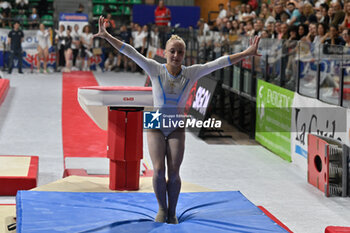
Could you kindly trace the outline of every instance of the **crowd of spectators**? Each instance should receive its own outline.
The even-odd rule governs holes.
[[[29,29],[39,29],[40,20],[42,16],[48,14],[49,5],[47,0],[39,0],[32,2],[28,0],[18,0],[2,1],[0,0],[0,27],[5,28],[11,28],[13,23],[17,21],[20,22],[22,28]]]
[[[240,36],[251,36],[258,35],[264,38],[280,39],[337,45],[349,46],[350,24],[350,1],[332,0],[312,0],[308,1],[296,0],[267,0],[257,1],[251,0],[231,8],[231,2],[227,3],[226,10],[223,4],[219,4],[219,14],[214,21],[206,22],[201,18],[198,23],[199,35],[198,40],[201,45],[221,45],[225,42],[235,41]]]

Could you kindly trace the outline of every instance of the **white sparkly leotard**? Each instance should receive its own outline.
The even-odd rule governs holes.
[[[124,43],[120,50],[120,52],[131,58],[133,60],[149,75],[152,82],[152,90],[154,107],[161,110],[160,112],[164,114],[164,112],[169,113],[169,111],[172,113],[183,114],[187,99],[192,87],[198,79],[218,69],[231,65],[231,62],[228,56],[224,56],[213,61],[203,64],[198,64],[187,67],[183,65],[181,72],[176,77],[170,74],[166,68],[165,64],[161,64],[152,59],[146,58],[129,45]],[[161,129],[163,133],[166,137],[177,128],[165,129]]]

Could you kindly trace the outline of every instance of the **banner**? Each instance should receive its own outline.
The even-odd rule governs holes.
[[[316,99],[305,97],[295,93],[293,104],[292,119],[291,147],[293,164],[294,163],[304,171],[305,177],[307,173],[308,143],[307,139],[309,133],[311,133],[339,140],[349,145],[349,138],[347,134],[348,129],[347,124],[347,109],[337,106],[327,104]]]
[[[291,161],[291,125],[292,107],[294,92],[282,88],[258,79],[256,103],[257,112],[256,117],[256,130],[255,139],[264,146],[275,153],[279,156],[288,161]]]
[[[23,30],[24,36],[24,40],[22,44],[23,56],[23,68],[30,67],[36,67],[38,63],[38,57],[37,52],[38,40],[36,36],[38,30]],[[9,29],[0,29],[0,66],[4,66],[4,63],[8,62],[9,56],[9,52],[8,37]],[[48,67],[54,67],[56,60],[56,54],[53,48],[50,44],[48,63]],[[17,67],[18,62],[16,59],[14,62],[14,67]]]
[[[60,13],[59,20],[59,25],[64,25],[66,29],[68,27],[66,26],[71,26],[72,30],[74,30],[74,25],[76,25],[76,23],[79,27],[79,33],[82,33],[82,30],[85,25],[88,25],[88,16],[87,14],[73,13]]]

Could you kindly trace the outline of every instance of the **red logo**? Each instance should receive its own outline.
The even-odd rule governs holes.
[[[123,101],[134,101],[134,97],[123,97]]]

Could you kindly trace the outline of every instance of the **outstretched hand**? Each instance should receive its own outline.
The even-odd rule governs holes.
[[[98,21],[99,29],[98,33],[93,35],[94,39],[95,37],[99,37],[105,39],[107,37],[108,33],[106,29],[106,23],[108,23],[104,21],[104,17],[102,16],[100,16]]]
[[[258,50],[260,40],[260,36],[255,36],[254,38],[250,38],[249,45],[249,47],[243,52],[245,52],[247,56],[260,56],[262,55],[258,54],[257,50]]]

